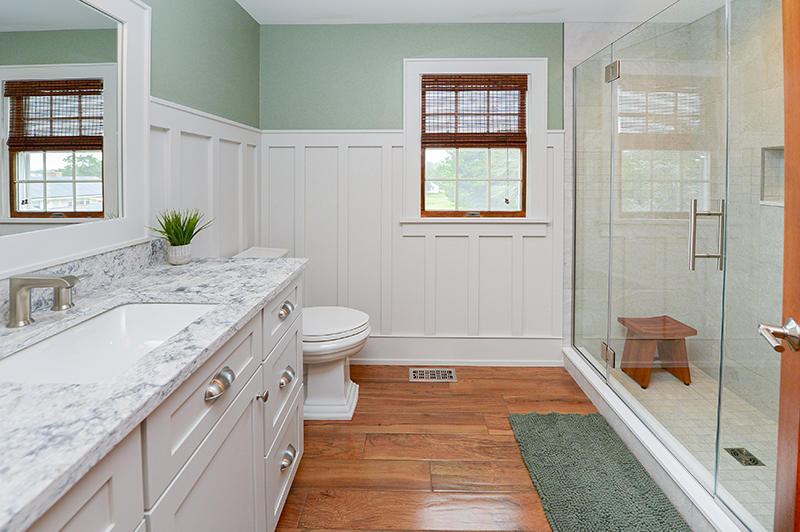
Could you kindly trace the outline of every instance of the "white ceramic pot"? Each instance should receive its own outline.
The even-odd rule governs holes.
[[[190,244],[179,246],[175,246],[169,245],[167,254],[168,262],[173,265],[180,265],[187,264],[191,260],[192,252],[192,245]]]

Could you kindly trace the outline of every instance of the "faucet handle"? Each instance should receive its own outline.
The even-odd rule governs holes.
[[[73,294],[72,289],[78,282],[91,276],[93,274],[85,274],[83,275],[75,276],[69,275],[61,277],[71,286],[65,287],[54,287],[53,300],[53,305],[50,310],[59,311],[75,307],[72,298]]]

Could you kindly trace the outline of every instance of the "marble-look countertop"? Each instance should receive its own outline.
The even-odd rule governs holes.
[[[0,358],[119,305],[140,302],[214,303],[218,305],[141,359],[116,379],[92,384],[21,384],[7,381],[0,374],[0,532],[24,531],[137,426],[173,391],[306,268],[307,259],[196,259],[186,266],[158,265],[130,275],[110,285],[83,292],[75,300],[75,308],[60,312],[40,310],[34,312],[35,323],[19,329],[8,329],[0,325]]]

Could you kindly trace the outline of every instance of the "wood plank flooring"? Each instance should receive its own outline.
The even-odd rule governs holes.
[[[509,413],[547,412],[580,413],[597,411],[563,368],[497,368],[457,367],[457,383],[408,383],[408,366],[351,366],[351,377],[360,387],[360,399],[352,421],[305,421],[305,453],[278,525],[278,532],[319,531],[511,531],[552,532],[523,461],[507,417]]]

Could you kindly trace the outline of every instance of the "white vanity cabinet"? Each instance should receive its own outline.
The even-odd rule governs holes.
[[[265,517],[263,507],[265,487],[264,472],[259,466],[258,456],[263,439],[263,418],[260,400],[256,399],[261,387],[261,368],[254,375],[154,506],[147,514],[149,532],[192,532],[204,530],[227,530],[241,532],[261,532],[265,530]]]
[[[30,528],[27,532],[139,532],[142,521],[142,494],[141,445],[140,432],[138,427],[97,464]]]
[[[199,530],[234,530],[238,532],[273,532],[303,451],[302,380],[302,280],[301,276],[273,300],[160,405],[143,423],[146,532],[195,532]],[[228,383],[232,374],[236,376],[218,399],[205,400],[206,391],[216,380]]]

